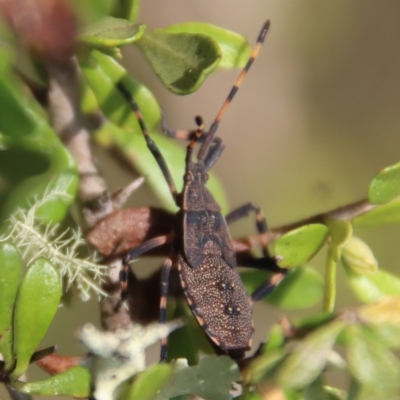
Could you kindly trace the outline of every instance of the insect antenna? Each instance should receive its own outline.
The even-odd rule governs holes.
[[[171,174],[164,158],[156,144],[150,137],[145,123],[139,108],[137,104],[128,90],[120,81],[117,86],[120,91],[124,96],[128,102],[140,126],[143,135],[146,141],[147,146],[153,155],[160,168],[169,187],[171,194],[176,201],[178,194]]]
[[[204,130],[204,124],[203,120],[201,116],[196,116],[195,118],[195,122],[198,127],[193,136],[187,147],[186,161],[186,165],[188,165],[188,163],[192,161],[192,155],[194,146],[198,140],[201,136]]]
[[[226,99],[222,105],[214,121],[211,126],[201,147],[198,154],[198,160],[204,161],[208,153],[209,147],[218,128],[220,122],[226,110],[234,97],[240,86],[243,80],[257,56],[264,41],[265,37],[270,25],[270,21],[268,19],[263,25],[258,36],[256,43],[248,60],[245,67],[241,71],[232,88]]]

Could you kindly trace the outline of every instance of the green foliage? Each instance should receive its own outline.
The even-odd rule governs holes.
[[[289,268],[295,267],[303,264],[313,257],[321,247],[327,238],[328,230],[326,226],[321,224],[309,224],[293,230],[283,235],[274,242],[274,252],[280,267]]]
[[[228,358],[211,355],[199,357],[199,352],[214,353],[212,348],[186,303],[178,299],[170,303],[171,318],[184,318],[186,325],[170,335],[169,349],[170,364],[155,365],[143,371],[144,362],[124,376],[128,361],[113,354],[104,358],[112,380],[117,368],[123,382],[112,397],[149,400],[184,399],[191,394],[211,400],[231,399],[232,382],[242,382],[243,393],[240,398],[256,400],[266,398],[274,391],[286,400],[395,398],[400,389],[400,363],[393,350],[400,349],[400,277],[379,268],[371,247],[353,235],[354,228],[368,228],[400,223],[400,163],[383,168],[368,186],[368,201],[376,207],[351,219],[346,213],[327,213],[309,222],[294,224],[295,230],[282,229],[272,246],[279,266],[290,270],[287,276],[265,301],[282,309],[298,310],[318,306],[326,312],[292,322],[284,319],[274,324],[258,355],[242,366],[240,374],[236,363]],[[83,398],[90,394],[90,384],[94,382],[95,370],[76,366],[39,382],[19,382],[18,378],[26,371],[58,308],[62,291],[74,284],[87,298],[90,288],[101,294],[98,278],[107,271],[95,261],[79,258],[76,250],[82,241],[79,234],[65,235],[70,206],[75,203],[78,184],[78,175],[75,161],[53,129],[48,108],[34,96],[37,83],[42,91],[47,91],[49,84],[45,73],[48,60],[27,48],[23,49],[32,66],[31,74],[26,75],[15,60],[23,44],[2,22],[0,57],[0,350],[3,360],[0,364],[0,376],[21,392],[37,395],[64,395]],[[120,47],[127,44],[139,47],[163,85],[174,94],[187,95],[198,89],[210,73],[220,68],[244,67],[251,51],[246,39],[235,33],[203,22],[187,22],[151,30],[137,20],[139,2],[135,0],[84,0],[74,5],[73,15],[78,25],[75,54],[80,70],[80,108],[86,118],[102,111],[102,124],[94,129],[93,138],[101,148],[117,154],[141,175],[164,207],[174,212],[176,207],[159,167],[148,150],[136,118],[117,86],[121,82],[137,102],[150,134],[161,150],[179,191],[182,187],[185,153],[179,145],[159,132],[161,110],[157,100],[147,87],[130,75],[121,62]],[[336,274],[342,265],[351,290],[360,301],[367,304],[351,311],[336,311]],[[271,277],[270,273],[258,270],[241,272],[242,279],[249,294]],[[208,186],[225,213],[228,205],[222,187],[211,172]],[[343,374],[349,383],[345,391],[330,386],[325,372],[333,368]],[[326,253],[325,278],[308,263],[322,248]],[[336,352],[339,345],[343,351],[343,357]],[[145,345],[134,349],[144,353]]]
[[[26,394],[47,396],[52,395],[59,395],[70,396],[78,398],[87,398],[89,394],[90,380],[90,374],[88,370],[82,367],[72,367],[66,371],[44,380],[40,381],[24,383],[16,383],[15,385],[17,389]]]
[[[1,298],[0,329],[1,338],[0,343],[0,350],[4,359],[4,368],[10,379],[16,379],[25,372],[35,351],[46,332],[57,310],[61,295],[61,283],[59,275],[52,265],[43,258],[38,258],[26,272],[20,283],[20,276],[22,264],[18,251],[9,244],[5,243],[0,246],[1,276]],[[42,290],[45,284],[46,290]]]
[[[387,203],[397,197],[400,193],[400,163],[384,168],[377,176],[376,175],[370,184],[368,194],[369,201],[373,204],[383,204]]]
[[[188,367],[185,361],[179,359],[172,364],[174,369],[171,378],[155,397],[154,400],[168,400],[186,394],[193,394],[206,399],[221,400],[227,400],[231,399],[230,391],[232,382],[239,380],[239,375],[238,368],[235,362],[227,357],[205,356],[200,360],[198,365],[192,367]]]
[[[13,319],[14,305],[19,285],[22,263],[21,258],[17,250],[12,245],[5,243],[0,245],[0,305],[0,352],[3,356],[5,364],[4,368],[7,372],[11,370],[14,364],[13,343]]]

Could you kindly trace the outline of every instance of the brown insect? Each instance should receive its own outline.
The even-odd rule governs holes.
[[[187,147],[183,192],[178,193],[167,165],[160,151],[149,135],[145,124],[137,105],[131,95],[123,85],[119,83],[119,88],[128,101],[139,123],[148,147],[156,160],[165,178],[175,202],[180,209],[174,219],[173,230],[166,234],[152,238],[129,250],[123,260],[123,268],[120,274],[122,293],[118,308],[126,298],[127,290],[127,273],[129,262],[142,254],[167,243],[172,243],[172,252],[163,265],[161,276],[160,322],[165,322],[169,278],[171,267],[177,265],[181,285],[191,311],[216,349],[237,359],[241,359],[250,348],[253,329],[251,304],[269,294],[286,274],[286,270],[280,269],[268,254],[266,235],[267,228],[265,219],[259,207],[252,203],[246,204],[223,217],[219,206],[205,185],[208,178],[208,171],[218,159],[224,148],[224,144],[215,134],[221,119],[253,62],[258,54],[269,27],[269,21],[266,20],[259,34],[256,44],[246,65],[240,74],[207,133],[203,133],[204,127],[201,117],[196,117],[197,129]],[[250,266],[265,269],[275,272],[270,279],[260,285],[249,298],[236,270],[237,262],[234,248],[227,225],[249,214],[253,210],[256,215],[256,225],[263,248],[264,257],[260,259],[262,264],[256,262]],[[194,146],[197,141],[202,141],[197,157],[197,163],[192,160]],[[165,360],[167,356],[167,337],[162,342],[161,359]],[[169,130],[168,135],[174,136]]]

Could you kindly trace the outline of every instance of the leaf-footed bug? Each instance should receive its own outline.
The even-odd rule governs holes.
[[[161,278],[160,322],[165,322],[169,278],[171,267],[177,265],[182,289],[193,314],[216,349],[237,359],[243,358],[245,351],[250,349],[253,330],[251,304],[269,294],[283,278],[287,271],[279,268],[268,253],[266,235],[266,222],[259,207],[251,202],[231,212],[224,218],[220,212],[220,207],[205,185],[208,178],[207,172],[214,164],[224,149],[221,139],[215,136],[220,120],[236,93],[242,81],[258,54],[269,27],[269,21],[266,21],[259,34],[257,42],[245,67],[241,72],[207,133],[203,132],[204,128],[201,117],[196,117],[197,131],[187,137],[192,139],[187,147],[185,163],[184,186],[182,192],[178,193],[167,165],[160,151],[149,135],[145,124],[137,105],[131,95],[123,85],[119,83],[119,88],[128,101],[139,123],[148,147],[158,164],[170,189],[171,194],[180,210],[176,213],[173,229],[171,233],[153,238],[128,251],[123,261],[123,267],[120,274],[122,290],[121,299],[117,307],[121,306],[126,297],[127,285],[127,271],[129,262],[140,255],[166,243],[172,242],[172,253],[163,264]],[[237,262],[234,249],[227,225],[245,216],[252,211],[256,213],[256,225],[261,241],[264,255],[262,259],[264,266],[255,266],[275,273],[255,290],[249,298],[238,274],[235,269]],[[161,359],[165,360],[167,356],[167,338],[163,338],[161,350]],[[193,161],[193,148],[197,141],[202,142],[197,156],[198,162]],[[169,136],[175,136],[169,131]]]

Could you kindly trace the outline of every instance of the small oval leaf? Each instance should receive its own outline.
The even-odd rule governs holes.
[[[174,93],[182,95],[191,93],[198,89],[208,75],[217,68],[221,58],[221,52],[217,44],[211,37],[201,34],[179,33],[169,33],[161,29],[146,32],[137,43],[151,64],[155,72],[159,77],[167,89]]]
[[[135,400],[139,399],[144,400],[152,400],[160,389],[172,374],[172,369],[170,365],[166,364],[158,364],[149,368],[145,371],[137,375],[133,384],[130,388],[128,394],[126,398],[130,400]]]
[[[303,264],[314,256],[325,242],[328,234],[328,229],[325,225],[319,224],[309,224],[293,230],[283,235],[274,242],[274,252],[278,265],[285,268],[292,268]]]
[[[21,273],[21,267],[22,267],[20,254],[15,247],[7,243],[1,243],[0,246],[0,327],[0,352],[5,363],[4,370],[8,371],[12,368],[14,363],[13,344],[13,318],[14,304],[16,299]]]
[[[168,33],[181,33],[200,34],[209,36],[216,41],[221,51],[221,59],[218,68],[243,68],[245,65],[251,53],[251,47],[245,38],[234,32],[208,23],[200,22],[186,22],[184,23],[172,25],[163,28],[163,32]]]
[[[344,247],[342,251],[342,260],[345,265],[349,268],[360,274],[375,273],[378,268],[378,264],[375,258],[373,253],[368,245],[363,241],[357,237],[353,236]]]
[[[53,266],[46,259],[40,258],[32,264],[25,275],[20,286],[16,302],[15,315],[15,351],[17,362],[16,368],[11,375],[14,380],[24,373],[29,364],[30,358],[39,344],[47,330],[57,310],[61,295],[61,284],[59,275]]]
[[[328,357],[338,337],[345,325],[345,321],[341,320],[334,320],[306,336],[306,338],[300,341],[293,350],[282,365],[278,375],[279,382],[285,387],[295,389],[305,388],[319,376],[325,366]]]
[[[207,399],[224,400],[230,400],[232,396],[228,393],[231,389],[231,384],[239,378],[239,374],[237,364],[232,360],[225,356],[204,356],[196,366],[188,367],[185,360],[179,359],[175,362],[175,368],[173,373],[170,378],[155,397],[154,400],[168,400],[184,394],[193,394]]]
[[[351,288],[359,300],[367,303],[376,301],[386,296],[400,296],[400,278],[381,269],[373,274],[360,274],[345,266],[345,270],[347,275],[348,281]]]
[[[140,39],[144,32],[146,27],[144,24],[136,24],[124,19],[116,18],[108,16],[88,26],[79,34],[78,39],[81,42],[94,47],[112,47],[125,45],[136,41]]]
[[[71,396],[78,398],[88,398],[90,391],[90,384],[91,380],[90,373],[86,368],[76,366],[78,367],[73,367],[61,373],[47,379],[40,381],[24,383],[17,383],[13,385],[21,392],[33,395],[54,396],[56,395]]]
[[[374,178],[370,184],[368,194],[368,198],[371,204],[383,204],[387,203],[392,200],[400,194],[400,162],[391,166],[385,168],[378,173]]]
[[[345,328],[344,334],[346,338],[347,350],[348,366],[351,373],[357,380],[361,384],[369,387],[370,398],[383,399],[388,395],[398,393],[400,386],[400,362],[390,350],[382,343],[378,340],[368,328],[358,325],[353,324]]]

